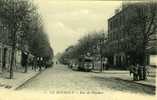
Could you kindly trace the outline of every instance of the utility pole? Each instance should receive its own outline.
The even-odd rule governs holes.
[[[100,38],[99,43],[99,53],[100,57],[99,55],[100,59],[100,71],[102,72],[103,69],[101,68],[103,67],[102,64],[102,40]]]
[[[105,35],[106,34],[102,33],[103,34],[101,39],[100,40],[100,55],[101,67],[101,73],[103,70],[103,60],[102,57],[103,59],[102,52],[103,46],[106,39]]]

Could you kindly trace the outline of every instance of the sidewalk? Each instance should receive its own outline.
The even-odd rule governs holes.
[[[31,69],[28,69],[28,72],[26,73],[21,72],[17,71],[14,72],[14,78],[13,79],[9,79],[1,76],[3,75],[1,73],[0,75],[0,89],[4,89],[15,90],[19,87],[21,86],[26,82],[36,76],[40,73],[39,71],[35,71]],[[5,77],[7,75],[8,77],[9,73],[6,73]]]
[[[131,77],[129,71],[112,71],[108,70],[110,71],[104,71],[101,73],[105,74],[109,74],[106,76],[108,76],[118,79],[125,81],[133,82],[139,84],[146,85],[147,86],[156,87],[156,76],[155,76],[156,72],[155,74],[154,72],[150,74],[154,74],[149,76],[148,75],[147,80],[135,81],[133,81],[133,77],[131,74]],[[150,77],[150,76],[154,76],[154,77]]]

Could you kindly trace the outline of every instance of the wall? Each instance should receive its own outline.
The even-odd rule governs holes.
[[[150,65],[156,65],[157,67],[157,55],[150,55]]]

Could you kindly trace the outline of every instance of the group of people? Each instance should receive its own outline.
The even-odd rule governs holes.
[[[146,68],[145,67],[138,64],[133,64],[131,65],[129,71],[130,69],[130,75],[133,74],[133,80],[137,81],[140,80],[144,80],[146,77],[145,78],[146,74]]]
[[[31,62],[32,69],[34,69],[36,71],[38,68],[40,72],[42,69],[42,67],[47,68],[46,63],[46,59],[45,61],[43,57],[33,57],[33,60]]]
[[[47,67],[53,66],[53,62],[50,58],[46,57],[33,56],[32,54],[30,57],[30,54],[26,52],[22,52],[22,54],[21,65],[24,67],[24,71],[26,74],[28,66],[31,66],[33,71],[34,69],[36,71],[37,70],[42,71],[42,68],[49,68]]]

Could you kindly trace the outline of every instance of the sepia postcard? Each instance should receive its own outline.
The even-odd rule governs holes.
[[[149,100],[156,100],[156,83],[157,61],[157,1],[153,0],[148,1],[146,0],[100,0],[0,0],[0,100],[81,100]]]

